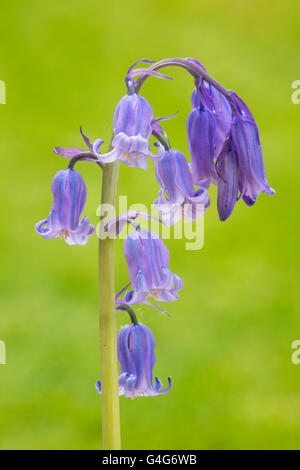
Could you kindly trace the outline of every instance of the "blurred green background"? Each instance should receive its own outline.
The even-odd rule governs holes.
[[[1,266],[0,337],[7,345],[7,364],[0,367],[0,449],[98,449],[101,445],[101,401],[94,388],[99,372],[97,272],[97,239],[93,236],[86,247],[71,247],[59,240],[45,241],[34,232],[34,223],[47,216],[51,203],[50,185],[52,177],[66,162],[51,152],[54,145],[81,147],[80,124],[91,139],[101,137],[110,141],[113,108],[125,92],[123,80],[128,66],[139,58],[196,57],[206,66],[210,74],[227,87],[236,90],[248,104],[259,124],[268,180],[278,193],[273,198],[262,194],[254,207],[248,208],[241,201],[225,224],[218,221],[215,191],[211,191],[212,205],[205,215],[205,245],[201,251],[184,251],[184,241],[166,241],[171,253],[171,269],[185,279],[179,302],[167,305],[172,317],[168,318],[148,307],[138,308],[139,318],[153,330],[157,342],[155,371],[164,384],[168,375],[173,377],[173,390],[165,396],[133,400],[121,398],[123,449],[252,449],[299,448],[300,418],[300,367],[291,363],[291,343],[300,337],[298,250],[299,168],[299,125],[300,105],[291,104],[291,82],[300,78],[299,55],[300,38],[298,1],[240,1],[158,0],[101,2],[95,0],[51,1],[16,0],[2,5],[0,24],[0,77],[7,85],[7,105],[0,105],[0,131],[2,227],[0,233]],[[187,152],[185,123],[189,110],[193,81],[185,72],[165,69],[176,79],[172,82],[149,78],[142,91],[151,102],[156,116],[170,115],[179,110],[178,116],[164,125],[174,146]],[[128,194],[129,203],[151,203],[158,189],[151,163],[148,172],[121,166],[120,194]],[[95,224],[101,185],[100,173],[91,165],[82,163],[80,169],[88,185],[88,198],[85,212]],[[117,244],[117,287],[122,288],[128,277],[120,240]],[[120,313],[118,328],[127,321],[126,314]]]

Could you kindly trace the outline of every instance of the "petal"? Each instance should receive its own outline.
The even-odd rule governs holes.
[[[73,180],[71,174],[72,170],[61,170],[57,172],[53,179],[51,187],[53,196],[52,210],[56,213],[61,229],[72,229],[69,225],[69,221],[71,213],[71,207],[73,202],[71,199],[73,193],[72,189],[68,183],[68,180],[71,175],[71,181]],[[78,219],[74,225],[73,229],[78,227]]]
[[[43,238],[48,239],[56,238],[58,235],[58,230],[48,228],[47,219],[45,219],[35,224],[35,229],[37,233],[43,237]]]
[[[155,349],[155,340],[152,331],[144,325],[140,323],[132,327],[130,333],[130,353],[136,367],[136,374],[137,378],[135,386],[136,390],[142,390],[145,392],[152,389],[152,373],[155,362],[154,347]]]
[[[165,152],[164,157],[156,163],[155,168],[155,175],[158,182],[168,196],[168,200],[170,204],[180,204],[184,199],[184,193],[181,188],[177,183],[176,176],[178,170],[179,173],[179,169],[177,169],[177,163],[176,159],[175,152],[170,150]]]
[[[270,195],[274,195],[274,190],[269,185],[266,178],[262,154],[259,137],[259,133],[256,124],[235,116],[232,131],[232,139],[234,148],[237,154],[239,166],[241,174],[241,186],[240,190],[242,196],[246,195],[255,202],[260,192],[266,192]]]
[[[58,215],[55,210],[52,209],[50,213],[49,214],[47,221],[47,226],[49,230],[57,231],[64,230],[65,227],[61,225],[60,221],[59,220]]]
[[[193,186],[192,177],[190,170],[189,165],[184,155],[176,149],[173,153],[176,166],[176,175],[175,177],[177,186],[179,187],[181,191],[186,197],[193,196],[195,191]]]
[[[64,183],[65,197],[69,197],[69,211],[67,215],[67,224],[65,228],[67,228],[73,231],[77,230],[79,223],[79,218],[84,208],[85,203],[87,194],[86,186],[84,180],[78,171],[74,170],[69,170],[66,178]],[[59,212],[58,214],[60,219]]]
[[[95,227],[90,224],[89,225],[89,220],[87,217],[83,217],[79,224],[77,229],[74,231],[70,231],[66,237],[65,236],[65,241],[70,245],[84,245],[88,242],[88,237],[92,235],[95,231]]]
[[[118,383],[119,387],[119,395],[124,395],[125,393],[125,388],[126,380],[129,378],[130,374],[126,373],[122,373],[119,377]]]
[[[173,273],[174,289],[176,291],[181,290],[183,287],[183,280],[177,275]]]
[[[92,152],[98,156],[100,156],[100,155],[99,151],[101,146],[104,142],[104,140],[100,139],[96,139],[92,146]]]
[[[130,351],[130,343],[129,339],[130,337],[130,333],[132,329],[132,325],[126,325],[120,329],[117,339],[117,353],[118,359],[120,363],[120,379],[122,376],[122,374],[127,374],[127,378],[123,375],[124,382],[121,378],[121,385],[125,386],[125,383],[130,374],[136,374],[136,367]]]
[[[215,122],[214,149],[215,153],[214,157],[217,158],[221,151],[230,131],[232,122],[232,114],[231,107],[227,98],[214,87],[209,84],[204,80],[203,80],[200,87],[193,92],[192,99],[192,103],[193,107],[199,107],[202,103],[208,110],[212,111]]]
[[[169,204],[167,200],[164,201],[162,198],[154,200],[154,203],[156,207],[160,214],[160,216],[162,220],[165,225],[172,226],[179,222],[183,216],[183,204],[181,203],[178,205],[173,204]]]
[[[141,270],[139,270],[136,277],[135,284],[135,290],[138,292],[146,292],[148,289],[146,280]]]
[[[162,390],[161,389],[162,385],[158,378],[156,376],[155,381],[156,379],[156,385],[157,383],[156,387],[160,386],[160,388],[156,391],[160,394],[165,394],[169,392],[172,386],[172,382],[171,377],[168,377],[168,387],[166,389]]]
[[[129,137],[125,133],[121,132],[114,137],[112,142],[112,146],[116,148],[106,154],[102,154],[98,159],[103,163],[108,163],[117,160],[119,160],[131,167],[133,166],[138,167],[143,169],[147,169],[147,156],[149,153],[149,149],[148,140],[140,136]]]
[[[149,231],[151,235],[151,238],[146,239],[144,245],[145,252],[149,258],[151,277],[151,289],[159,289],[165,285],[165,280],[166,276],[164,268],[168,268],[170,260],[170,256],[169,251],[162,239],[152,232]],[[147,288],[150,288],[149,283]],[[156,235],[156,238],[153,237]]]
[[[234,208],[238,195],[238,160],[236,155],[234,151],[229,151],[223,155],[218,163],[218,170],[220,173],[220,177],[218,183],[218,189],[217,204],[219,216],[221,221],[225,221],[231,214]]]
[[[183,209],[184,219],[187,222],[191,222],[200,218],[203,217],[206,210],[210,205],[210,198],[207,192],[204,188],[199,188],[195,193],[193,197],[186,198]]]
[[[214,145],[215,123],[212,114],[202,107],[192,110],[190,113],[187,120],[187,130],[189,151],[191,155],[192,163],[191,162],[193,181],[195,184],[199,184],[204,179],[213,177],[217,177],[214,166],[214,151],[215,153]]]
[[[136,388],[135,390],[137,378],[136,375],[132,374],[127,379],[124,386],[124,393],[126,397],[134,398],[136,394]]]
[[[120,132],[113,138],[112,145],[117,148],[122,152],[126,152],[130,153],[139,152],[146,154],[148,153],[148,139],[141,136],[130,136],[124,133],[125,132]]]
[[[170,290],[162,289],[160,291],[160,296],[156,300],[160,301],[167,302],[175,301],[179,299],[179,297],[175,290],[174,289]]]
[[[73,233],[77,235],[81,235],[88,236],[92,235],[95,231],[95,227],[89,223],[89,218],[85,216],[84,215],[79,223],[78,228]]]
[[[153,116],[153,111],[151,106],[147,100],[142,96],[135,93],[131,95],[125,95],[120,101],[116,107],[114,112],[113,123],[114,133],[116,137],[119,133],[123,133],[130,137],[136,136],[140,136],[148,140],[152,132],[151,123]]]
[[[255,204],[256,200],[251,199],[250,197],[245,195],[244,197],[243,195],[243,199],[246,204],[246,205],[251,206]]]
[[[140,279],[141,275],[137,273],[141,273],[143,276],[144,290],[151,289],[152,285],[152,278],[150,261],[148,252],[147,247],[143,238],[144,231],[135,231],[130,233],[129,233],[127,237],[124,242],[124,252],[128,267],[130,279],[134,290],[138,292],[136,281]]]

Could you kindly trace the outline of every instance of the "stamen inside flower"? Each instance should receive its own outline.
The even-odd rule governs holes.
[[[154,299],[158,300],[161,296],[161,292],[160,289],[152,289],[149,291],[150,295],[152,295]]]
[[[61,240],[62,239],[64,238],[66,240],[68,237],[69,239],[69,232],[66,228],[65,230],[60,230],[58,233],[58,234]]]
[[[125,161],[126,161],[127,158],[128,162],[129,164],[130,162],[130,153],[128,152],[123,152],[123,155],[122,160]]]

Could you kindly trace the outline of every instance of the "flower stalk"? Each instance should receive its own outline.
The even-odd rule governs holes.
[[[120,423],[119,400],[118,372],[116,330],[115,286],[114,253],[114,239],[107,238],[103,240],[99,239],[99,304],[100,326],[100,350],[101,366],[102,390],[102,438],[104,450],[121,450]],[[101,203],[116,206],[117,190],[119,170],[119,162],[116,161],[103,166],[102,192]]]

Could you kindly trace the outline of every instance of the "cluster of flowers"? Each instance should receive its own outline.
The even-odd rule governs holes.
[[[53,152],[70,160],[68,168],[57,173],[52,182],[53,203],[49,216],[36,224],[36,231],[46,239],[61,237],[69,244],[86,244],[89,236],[96,232],[87,217],[80,218],[84,208],[87,192],[85,183],[79,172],[73,169],[78,160],[95,161],[100,167],[117,160],[127,165],[147,169],[148,157],[155,162],[155,176],[161,188],[155,203],[163,222],[172,225],[183,217],[187,221],[192,221],[203,215],[211,202],[207,191],[212,183],[218,187],[217,206],[220,219],[224,221],[230,216],[237,201],[242,198],[247,205],[253,205],[260,193],[275,194],[266,179],[257,124],[247,106],[236,93],[225,89],[209,76],[203,66],[195,59],[168,59],[157,65],[178,65],[187,69],[195,77],[195,88],[192,94],[192,108],[187,120],[187,135],[191,164],[179,150],[172,149],[168,138],[161,125],[161,121],[168,118],[153,118],[153,110],[148,101],[138,93],[142,80],[150,75],[162,78],[171,78],[156,71],[154,67],[135,69],[137,63],[150,61],[143,59],[129,68],[125,81],[129,91],[116,106],[113,118],[113,137],[109,153],[99,153],[103,140],[98,139],[93,143],[80,131],[88,149],[56,147]],[[116,307],[141,303],[154,305],[147,300],[151,296],[156,300],[170,302],[178,299],[178,291],[183,287],[183,281],[169,270],[170,257],[168,249],[158,235],[135,225],[135,230],[128,235],[123,246],[129,270],[130,283],[116,295]],[[120,393],[126,396],[155,395],[169,390],[171,381],[167,390],[161,391],[162,386],[158,379],[152,386],[152,372],[155,360],[154,351],[155,342],[151,331],[144,325],[135,322],[122,328],[118,337],[118,356],[121,367],[119,382]],[[156,138],[157,154],[152,153],[149,143],[150,135]],[[124,223],[132,221],[128,213],[118,219]],[[127,291],[123,298],[119,298],[131,284],[132,290]],[[96,388],[101,392],[101,385],[99,381]],[[137,81],[132,78],[139,75]]]

